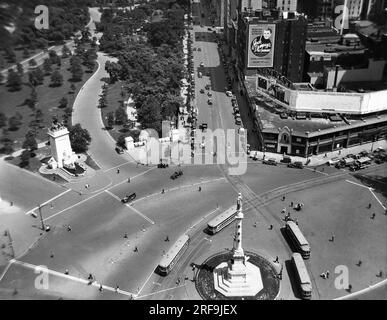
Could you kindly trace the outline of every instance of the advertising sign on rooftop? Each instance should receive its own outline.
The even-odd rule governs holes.
[[[265,23],[263,24],[255,24],[249,26],[248,45],[247,67],[250,68],[273,67],[274,54],[275,34],[275,24],[269,24]]]

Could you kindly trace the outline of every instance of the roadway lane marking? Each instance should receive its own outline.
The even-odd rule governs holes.
[[[142,217],[149,222],[154,225],[155,223],[155,222],[139,211],[132,206],[128,204],[124,204],[125,206],[129,208]],[[111,196],[117,200],[121,203],[121,199],[117,196],[111,192],[107,190],[104,191],[109,194]]]
[[[385,211],[386,209],[386,208],[378,198],[373,191],[375,189],[369,188],[369,190],[381,206]]]
[[[48,274],[60,277],[77,282],[82,283],[89,286],[90,285],[100,288],[101,284],[95,281],[90,284],[90,280],[86,280],[78,277],[67,275],[61,272],[59,272],[49,269],[44,266],[38,266],[28,263],[13,259],[9,261],[13,263],[13,264],[20,265],[24,267],[29,269],[33,269],[36,273],[45,272],[49,273]],[[122,294],[128,296],[132,297],[136,296],[136,294],[126,291],[120,289],[116,290],[115,288],[108,286],[102,285],[103,289],[106,290]]]
[[[347,182],[358,186],[361,187],[368,189],[371,189],[368,187],[363,185],[349,180],[344,180]]]
[[[102,194],[107,190],[111,189],[128,181],[126,180],[122,182],[112,186],[87,198],[79,202],[60,211],[42,220],[45,221],[46,221],[60,214],[77,206],[85,202],[98,196]],[[153,168],[150,169],[137,175],[130,179],[133,179],[145,174],[151,170],[155,169]]]
[[[153,295],[158,294],[164,292],[170,291],[175,289],[185,287],[185,283],[184,285],[182,285],[166,289],[165,289],[158,291],[148,294],[141,296],[137,296],[135,299],[135,300],[147,297]]]
[[[133,160],[132,161],[128,161],[116,166],[109,169],[104,170],[103,172],[105,173],[110,171],[121,167],[128,164],[134,163],[137,161]]]
[[[71,188],[67,190],[52,198],[41,204],[41,206],[43,206],[53,201],[67,193],[73,190]],[[27,212],[26,211],[26,215],[30,214],[39,208],[40,207],[36,207],[32,209]]]

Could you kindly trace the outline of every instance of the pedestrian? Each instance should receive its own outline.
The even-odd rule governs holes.
[[[375,219],[376,214],[374,212],[371,217],[371,219]]]
[[[269,228],[269,230],[273,230],[273,225],[271,224]]]
[[[161,193],[164,194],[165,192],[165,190],[163,188]]]
[[[90,273],[89,272],[88,280],[93,280],[93,275]]]
[[[297,226],[298,224],[298,219],[296,217],[295,222]]]
[[[293,201],[290,203],[290,207],[293,207],[294,204]]]
[[[331,242],[334,242],[335,236],[333,233],[331,237]]]
[[[53,208],[53,204],[51,202],[50,207],[52,210]]]
[[[130,183],[130,178],[128,178],[128,183]]]
[[[120,169],[118,167],[117,172],[118,175],[120,173]]]
[[[348,291],[351,292],[352,290],[352,286],[350,283],[348,286]]]
[[[360,267],[362,263],[362,261],[360,259],[357,265]]]
[[[282,199],[282,201],[285,201],[285,198],[287,197],[283,196]]]
[[[99,288],[99,291],[102,292],[103,290],[103,288],[102,283]]]
[[[368,209],[370,209],[372,205],[371,202],[370,204],[369,202]]]
[[[115,292],[118,293],[119,287],[120,286],[116,285]]]
[[[200,185],[198,190],[200,193],[202,189]]]
[[[255,222],[254,225],[255,229],[257,226],[257,222]]]
[[[67,275],[69,274],[69,270],[67,269],[65,269],[65,273],[64,271],[65,275]]]
[[[139,247],[135,246],[134,252],[138,252],[138,248]]]
[[[329,271],[328,269],[325,273],[327,278],[329,278]]]
[[[12,200],[10,203],[10,206],[13,206],[14,202]]]
[[[380,276],[380,279],[383,275],[383,271],[381,269],[378,275],[379,278]]]
[[[277,263],[279,263],[279,257],[277,255],[276,258],[274,262]]]
[[[125,233],[123,237],[125,238],[123,239],[127,239],[128,237],[127,233]]]
[[[168,242],[170,241],[168,236],[167,235],[165,241]]]
[[[281,211],[282,214],[285,214],[286,212],[286,208],[283,208]]]
[[[50,258],[54,258],[54,253],[52,251],[50,254]]]

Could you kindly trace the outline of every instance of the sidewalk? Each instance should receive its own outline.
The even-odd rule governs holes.
[[[293,162],[299,161],[305,164],[309,160],[308,166],[317,166],[326,164],[330,159],[337,157],[342,158],[349,154],[357,154],[364,150],[370,152],[378,148],[387,149],[387,140],[383,140],[372,143],[364,144],[362,145],[327,153],[318,155],[312,156],[308,158],[302,157],[293,156],[289,156]],[[251,151],[250,158],[256,156],[259,160],[263,160],[263,156],[265,155],[265,159],[274,158],[278,162],[282,160],[283,156],[282,154],[266,152],[258,151]]]

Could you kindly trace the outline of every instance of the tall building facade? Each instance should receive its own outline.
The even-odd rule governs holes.
[[[260,12],[255,12],[255,16],[241,16],[238,21],[238,38],[237,36],[238,67],[239,73],[245,76],[250,76],[256,74],[259,69],[266,68],[273,69],[278,73],[293,82],[301,82],[303,79],[303,73],[307,32],[307,21],[304,16],[291,13],[284,15],[278,11],[272,11],[270,16],[265,16]]]
[[[296,12],[297,10],[297,8],[298,0],[277,0],[277,8],[283,11],[292,12]]]

